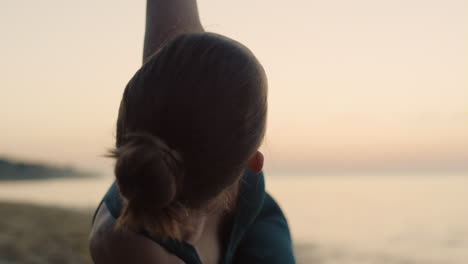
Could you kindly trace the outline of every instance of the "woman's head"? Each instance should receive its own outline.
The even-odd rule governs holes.
[[[267,85],[264,71],[252,53],[241,44],[225,37],[210,33],[198,33],[179,36],[153,55],[134,76],[127,85],[121,102],[117,124],[116,147],[112,154],[117,159],[115,171],[120,192],[127,202],[120,220],[120,224],[136,227],[143,227],[162,236],[178,238],[180,234],[180,223],[189,212],[201,211],[220,196],[229,187],[238,181],[252,156],[256,153],[265,133],[267,105]]]

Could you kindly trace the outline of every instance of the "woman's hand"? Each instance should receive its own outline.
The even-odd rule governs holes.
[[[147,0],[146,11],[146,20],[144,44],[143,55],[143,63],[147,61],[149,57],[165,44],[169,40],[180,34],[202,32],[204,31],[200,21],[196,0]]]

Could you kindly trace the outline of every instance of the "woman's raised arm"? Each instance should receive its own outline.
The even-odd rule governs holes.
[[[149,57],[160,48],[169,40],[180,34],[187,33],[203,32],[204,30],[200,21],[196,0],[147,0],[146,9],[146,20],[143,55],[143,63],[146,62]]]

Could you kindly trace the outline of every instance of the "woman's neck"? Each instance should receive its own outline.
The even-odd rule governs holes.
[[[186,229],[182,231],[182,240],[191,244],[195,244],[199,240],[203,233],[205,229],[206,224],[208,217],[207,215],[195,215],[197,216],[192,216],[187,219],[185,225],[191,227],[190,229]]]
[[[220,194],[218,198],[214,200],[214,204],[210,205],[211,208],[204,213],[196,213],[191,215],[187,218],[185,226],[192,228],[182,230],[182,240],[194,245],[198,242],[203,235],[211,232],[221,236],[220,239],[224,240],[225,233],[229,231],[230,221],[235,212],[237,202],[239,187],[239,182],[236,182],[225,190],[224,193]]]

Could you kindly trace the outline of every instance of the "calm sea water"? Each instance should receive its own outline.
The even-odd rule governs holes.
[[[267,189],[278,202],[286,214],[297,249],[297,256],[300,263],[352,264],[356,263],[409,264],[417,263],[464,264],[468,263],[468,175],[433,175],[429,176],[413,175],[357,176],[331,176],[311,177],[296,175],[271,175],[266,178]],[[0,200],[16,200],[78,208],[94,208],[112,181],[111,177],[98,179],[57,179],[44,181],[0,182]]]

